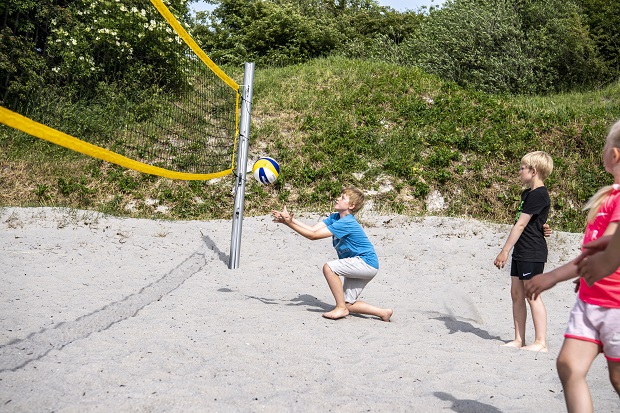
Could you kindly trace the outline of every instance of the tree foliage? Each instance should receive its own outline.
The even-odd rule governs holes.
[[[461,85],[492,93],[535,94],[589,88],[609,83],[620,76],[620,2],[603,0],[447,0],[441,7],[402,13],[381,5],[375,0],[206,0],[216,6],[212,12],[201,12],[193,19],[189,14],[188,0],[167,0],[167,4],[181,21],[190,24],[194,38],[217,64],[240,64],[246,61],[279,66],[300,63],[322,56],[337,55],[417,66]],[[45,83],[45,73],[55,73],[81,80],[95,78],[139,88],[153,84],[175,90],[183,86],[183,70],[186,55],[174,47],[179,40],[161,20],[154,19],[152,5],[142,0],[6,0],[0,7],[0,90],[0,99],[6,100],[9,92],[15,97],[33,85]]]
[[[604,72],[602,61],[583,21],[578,5],[573,0],[496,0],[491,2],[483,0],[449,0],[441,9],[432,11],[417,34],[407,42],[409,62],[461,85],[495,93],[544,93],[592,86],[600,82]]]
[[[323,1],[319,0],[228,0],[216,1],[208,1],[218,6],[211,12],[198,13],[194,32],[198,41],[217,62],[237,64],[246,61],[252,61],[264,65],[282,65],[303,62],[313,58],[325,56],[344,49],[351,42],[363,43],[377,36],[384,36],[396,44],[400,43],[413,28],[415,18],[413,14],[401,14],[386,7],[382,7],[374,0]]]
[[[579,0],[583,13],[585,22],[588,26],[590,35],[596,44],[599,52],[604,62],[606,71],[606,79],[617,79],[620,75],[620,2],[616,1],[602,0]]]
[[[184,62],[185,57],[178,45],[181,41],[173,32],[150,3],[137,0],[114,1],[110,0],[6,0],[0,8],[0,14],[3,18],[0,35],[0,91],[2,101],[19,99],[28,90],[32,91],[48,83],[61,81],[65,84],[92,85],[90,92],[95,93],[99,82],[118,82],[130,88],[140,89],[153,84],[176,89],[182,85]],[[189,20],[188,0],[168,0],[168,5],[177,17],[185,21]],[[88,88],[81,87],[82,91],[88,92]]]

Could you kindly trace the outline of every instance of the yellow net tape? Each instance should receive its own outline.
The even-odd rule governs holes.
[[[222,71],[201,49],[164,4],[161,0],[151,0],[151,2],[157,9],[175,31],[198,57],[221,79],[235,91],[239,91],[239,85]]]
[[[195,174],[171,171],[163,168],[157,167],[133,160],[108,150],[81,140],[37,122],[14,112],[3,107],[0,107],[0,122],[36,137],[56,144],[86,155],[112,163],[141,172],[160,176],[172,179],[189,180],[207,180],[224,176],[232,172],[232,168],[215,173],[207,174]]]

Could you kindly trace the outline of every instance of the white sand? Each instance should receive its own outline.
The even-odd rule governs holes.
[[[322,263],[336,257],[329,240],[309,241],[263,216],[244,219],[239,270],[228,270],[231,221],[179,222],[115,218],[84,211],[7,208],[0,210],[0,411],[7,412],[172,412],[190,411],[227,412],[439,412],[564,412],[563,393],[554,365],[569,312],[575,300],[571,282],[560,285],[543,295],[549,315],[549,353],[541,354],[499,346],[513,337],[508,269],[496,270],[491,263],[507,237],[509,227],[464,219],[360,216],[379,254],[381,270],[364,292],[363,300],[395,311],[390,324],[371,317],[352,316],[333,322],[320,316],[334,304],[321,272]],[[589,378],[597,412],[620,412],[620,401],[609,383],[606,362],[600,355],[590,371]],[[548,270],[577,255],[581,235],[555,232],[549,241],[550,255]],[[533,327],[528,317],[527,341],[533,340]],[[319,215],[298,217],[314,223]]]

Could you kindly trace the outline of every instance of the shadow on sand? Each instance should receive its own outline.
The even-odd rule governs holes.
[[[462,413],[502,413],[500,410],[493,406],[473,400],[465,399],[458,399],[450,394],[443,392],[435,392],[434,395],[441,400],[448,401],[452,402],[451,410],[455,412]]]
[[[473,334],[485,340],[497,340],[502,341],[501,337],[491,335],[485,330],[476,327],[467,321],[460,320],[453,316],[436,312],[428,312],[432,319],[442,321],[449,331],[449,334],[453,334],[458,332],[469,333]]]

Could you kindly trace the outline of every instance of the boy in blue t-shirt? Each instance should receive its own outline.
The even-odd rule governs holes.
[[[336,306],[333,310],[323,314],[323,317],[335,320],[345,317],[350,313],[373,315],[384,321],[389,321],[393,312],[390,308],[382,309],[357,299],[363,289],[378,272],[379,264],[374,248],[354,215],[364,205],[364,195],[359,189],[352,187],[343,189],[339,199],[336,199],[334,208],[336,212],[312,226],[303,223],[294,218],[285,207],[283,211],[271,211],[275,222],[284,224],[291,228],[301,235],[311,240],[321,239],[331,237],[339,259],[324,264],[323,273],[336,302]],[[341,281],[340,276],[344,277],[344,282]]]

